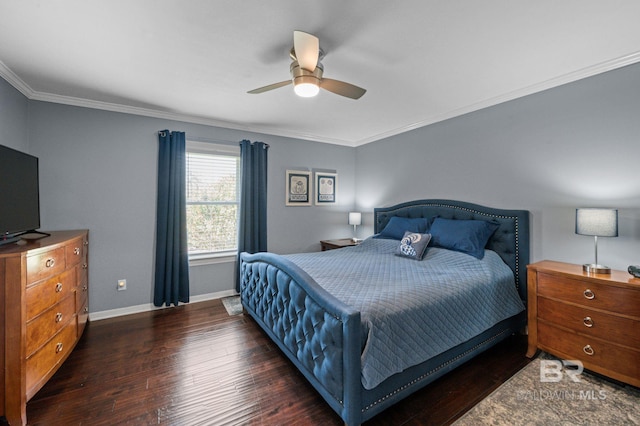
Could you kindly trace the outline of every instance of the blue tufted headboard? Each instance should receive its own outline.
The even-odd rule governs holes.
[[[384,228],[391,217],[396,216],[411,218],[430,218],[436,216],[448,219],[494,220],[500,223],[499,227],[487,243],[487,248],[496,252],[513,271],[517,289],[523,302],[527,303],[527,272],[526,267],[529,262],[530,251],[529,230],[529,210],[509,210],[492,208],[466,202],[441,199],[427,199],[407,202],[389,207],[374,208],[374,232],[378,233]]]

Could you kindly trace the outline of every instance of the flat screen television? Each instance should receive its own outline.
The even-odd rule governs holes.
[[[14,240],[19,235],[34,231],[40,227],[39,193],[39,163],[37,157],[0,145],[0,244]]]

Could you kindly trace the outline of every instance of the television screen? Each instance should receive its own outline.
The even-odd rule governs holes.
[[[0,237],[38,229],[40,227],[39,196],[38,158],[7,147],[0,145]]]

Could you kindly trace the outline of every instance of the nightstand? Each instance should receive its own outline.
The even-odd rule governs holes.
[[[583,272],[581,265],[549,261],[541,261],[528,266],[528,357],[534,357],[538,348],[563,359],[582,361],[584,368],[640,388],[640,280],[625,272],[612,270],[610,274],[595,274]]]
[[[320,242],[322,251],[326,251],[329,250],[342,248],[350,246],[354,246],[358,244],[357,242],[354,242],[352,238],[346,238],[344,239],[322,240]]]

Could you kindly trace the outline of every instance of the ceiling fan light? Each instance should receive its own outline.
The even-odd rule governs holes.
[[[294,91],[298,96],[303,97],[312,97],[316,96],[319,92],[320,88],[319,87],[318,80],[315,76],[304,75],[294,78]]]
[[[319,92],[319,88],[317,84],[311,83],[302,83],[294,85],[294,90],[297,95],[301,97],[312,97],[316,96]]]

